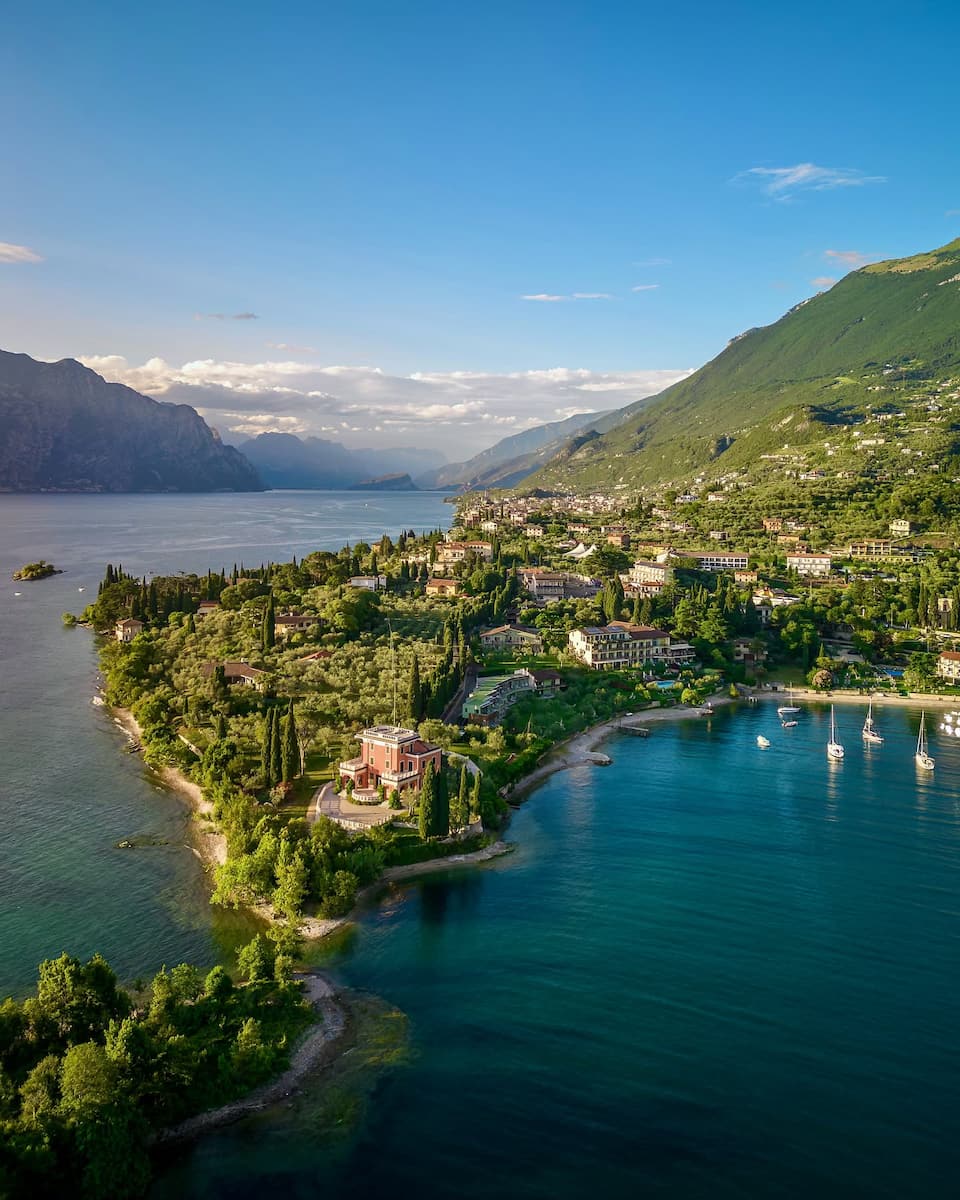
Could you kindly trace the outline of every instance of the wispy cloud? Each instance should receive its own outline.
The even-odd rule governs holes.
[[[235,437],[268,431],[284,431],[336,438],[354,446],[418,444],[441,449],[451,458],[462,459],[504,436],[562,416],[620,407],[660,391],[691,373],[687,370],[647,370],[608,372],[562,367],[506,373],[461,370],[394,375],[374,366],[321,365],[291,358],[255,363],[196,359],[178,366],[156,357],[136,366],[120,356],[93,356],[80,360],[106,377],[167,401],[194,405],[217,427]]]
[[[43,261],[43,257],[26,246],[4,242],[0,242],[0,263],[37,263]]]
[[[194,313],[194,320],[216,320],[223,321],[227,320],[246,321],[255,320],[259,319],[258,314],[247,311],[232,314],[220,313]]]
[[[289,353],[298,353],[313,354],[317,353],[316,348],[307,345],[303,345],[281,342],[277,343],[269,342],[265,346],[270,349],[278,350]]]
[[[871,257],[858,251],[852,250],[842,250],[826,249],[824,253],[824,258],[835,263],[841,264],[852,269],[860,267],[871,261]]]
[[[820,290],[826,290],[833,286],[838,280],[834,277],[824,275],[818,276],[810,280],[810,284]]]
[[[635,267],[642,268],[648,268],[671,265],[672,260],[664,257],[653,257],[648,259],[636,261],[631,264]]]
[[[585,293],[579,292],[568,294],[552,294],[548,293],[526,294],[520,298],[526,301],[545,303],[562,303],[581,300],[605,300],[614,299],[610,293]]]
[[[631,289],[632,292],[643,292],[658,289],[660,285],[656,282],[651,284],[645,284],[633,286]]]
[[[951,217],[960,216],[960,208],[952,208],[945,211],[945,217]]]
[[[778,200],[788,200],[796,193],[806,191],[823,191],[877,184],[886,182],[886,177],[866,175],[858,169],[820,166],[813,163],[800,163],[792,166],[776,167],[754,167],[740,173],[734,178],[734,182],[751,182],[759,184],[766,195]]]

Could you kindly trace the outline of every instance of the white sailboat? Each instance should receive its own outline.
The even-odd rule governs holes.
[[[757,744],[759,748],[764,749],[768,748],[771,744],[768,738],[761,734],[757,736]]]
[[[781,719],[785,716],[798,713],[802,710],[793,703],[792,689],[788,689],[788,703],[777,708],[778,715]]]
[[[883,738],[876,730],[872,714],[872,698],[869,703],[868,712],[862,730],[862,737],[864,742],[868,744],[882,744]]]
[[[835,715],[834,705],[831,705],[831,714],[830,737],[826,749],[828,758],[835,761],[843,759],[844,755],[844,747],[837,739]]]
[[[925,711],[921,715],[921,719],[915,756],[916,765],[923,770],[930,771],[934,770],[935,764],[935,760],[928,754],[925,727]]]

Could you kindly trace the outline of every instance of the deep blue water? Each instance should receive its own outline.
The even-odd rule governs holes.
[[[878,709],[885,745],[865,752],[859,741],[859,710],[838,709],[848,758],[838,767],[826,761],[827,714],[806,708],[795,731],[780,731],[771,705],[655,727],[647,740],[618,735],[607,744],[615,763],[556,775],[515,815],[516,856],[472,873],[433,878],[388,895],[331,961],[343,982],[381,994],[410,1015],[411,1060],[384,1073],[357,1111],[337,1125],[309,1094],[280,1118],[225,1129],[186,1153],[158,1190],[158,1196],[251,1197],[263,1191],[297,1197],[631,1197],[944,1197],[956,1195],[960,1054],[956,1032],[960,973],[960,741],[935,738],[936,773],[918,778],[912,759],[918,713]],[[762,730],[774,741],[765,753],[754,742]]]

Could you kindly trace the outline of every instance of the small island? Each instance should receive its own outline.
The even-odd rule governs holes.
[[[52,564],[42,559],[36,562],[26,564],[19,569],[13,572],[12,578],[16,581],[33,581],[45,578],[63,572]]]

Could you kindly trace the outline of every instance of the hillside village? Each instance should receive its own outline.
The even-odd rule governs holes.
[[[107,702],[133,709],[150,762],[175,765],[204,787],[226,845],[226,860],[216,868],[215,902],[230,905],[273,900],[295,919],[305,911],[331,917],[348,910],[358,889],[389,866],[481,847],[497,835],[513,789],[553,745],[580,729],[652,705],[702,705],[718,692],[740,694],[775,680],[823,688],[950,690],[960,684],[960,562],[949,526],[906,484],[896,483],[872,512],[850,517],[848,537],[841,537],[825,498],[836,477],[800,478],[800,461],[786,487],[797,501],[780,507],[739,472],[632,495],[477,495],[461,498],[453,527],[309,554],[302,561],[139,581],[111,566],[83,618],[101,633]]]
[[[203,787],[227,850],[216,872],[216,904],[269,902],[288,915],[338,915],[385,868],[480,847],[497,835],[514,790],[554,745],[578,730],[651,706],[684,705],[697,712],[718,692],[737,697],[774,684],[943,693],[960,684],[960,379],[953,342],[960,288],[959,241],[927,255],[866,266],[770,326],[736,337],[718,357],[650,403],[627,410],[604,432],[580,432],[519,488],[461,495],[451,529],[404,533],[291,561],[194,576],[138,580],[111,566],[84,619],[101,633],[107,701],[133,710],[150,761],[177,766]]]

